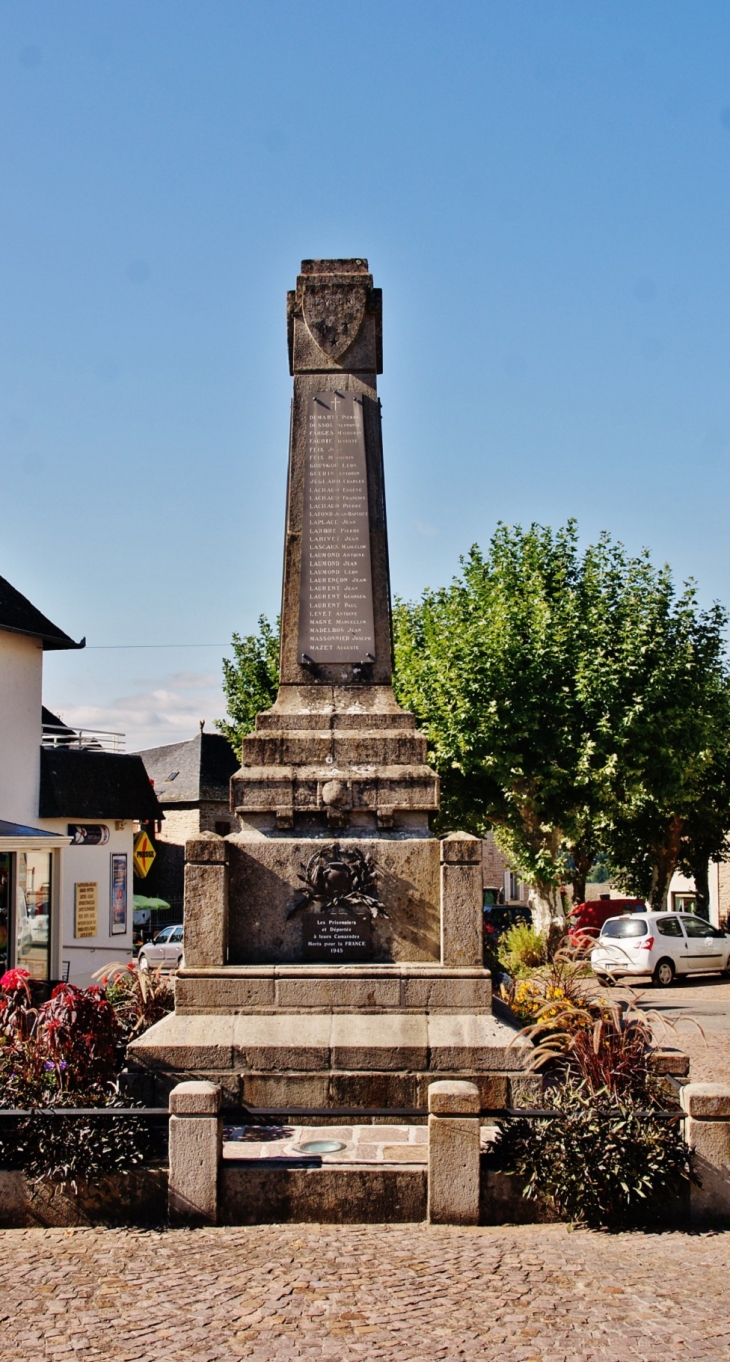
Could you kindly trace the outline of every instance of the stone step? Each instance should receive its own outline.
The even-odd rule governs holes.
[[[395,765],[363,764],[356,767],[333,764],[244,766],[231,780],[231,800],[237,812],[277,809],[283,805],[296,805],[298,812],[317,812],[325,808],[324,791],[332,782],[345,781],[347,808],[376,811],[380,806],[395,809],[437,811],[439,802],[439,778],[425,765]]]
[[[292,713],[277,711],[266,711],[256,716],[256,732],[314,731],[318,732],[333,731],[356,731],[365,730],[371,732],[386,730],[409,732],[415,732],[415,719],[413,715],[404,711],[393,713],[377,713],[370,711],[358,711],[323,713],[319,711],[310,713],[299,711]]]
[[[515,1029],[487,1014],[328,1013],[168,1015],[129,1047],[129,1055],[135,1066],[164,1068],[177,1072],[309,1072],[334,1070],[358,1073],[397,1071],[433,1073],[522,1069],[528,1066],[532,1048]]]
[[[242,764],[244,769],[253,766],[326,765],[330,759],[333,765],[373,764],[382,766],[419,765],[425,764],[427,756],[427,739],[415,732],[357,730],[350,732],[293,729],[289,731],[261,731],[245,736],[242,747]]]
[[[427,1168],[421,1164],[292,1165],[285,1161],[232,1161],[226,1158],[221,1165],[219,1200],[222,1224],[232,1225],[307,1223],[407,1223],[423,1221],[426,1215],[427,1195]]]
[[[361,1009],[368,1012],[491,1013],[491,978],[488,970],[476,968],[449,968],[438,965],[327,966],[265,965],[240,968],[210,969],[182,968],[176,979],[176,1010],[182,1015],[213,1013],[253,1014],[270,1012],[333,1013]]]

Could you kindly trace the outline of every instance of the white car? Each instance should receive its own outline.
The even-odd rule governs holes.
[[[145,970],[155,968],[174,970],[179,968],[183,959],[183,925],[174,925],[165,928],[159,933],[154,941],[147,942],[141,947],[138,957],[138,969]]]
[[[694,914],[641,912],[608,919],[603,925],[591,958],[592,969],[601,981],[608,984],[618,977],[651,975],[656,986],[669,987],[677,976],[716,971],[730,973],[730,936]]]

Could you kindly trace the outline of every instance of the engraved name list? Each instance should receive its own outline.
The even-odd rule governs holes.
[[[362,399],[354,394],[333,392],[318,393],[308,399],[299,631],[299,654],[302,662],[366,664],[375,660],[367,478]]]

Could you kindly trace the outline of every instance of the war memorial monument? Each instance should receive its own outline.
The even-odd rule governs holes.
[[[257,716],[255,731],[244,737],[241,768],[231,779],[230,801],[243,830],[225,838],[206,833],[186,844],[184,965],[175,979],[175,1010],[129,1048],[130,1067],[154,1074],[158,1101],[181,1079],[209,1079],[221,1086],[225,1103],[275,1107],[423,1108],[429,1083],[437,1079],[468,1079],[478,1084],[485,1106],[520,1101],[533,1081],[524,1071],[529,1047],[515,1042],[515,1029],[493,1013],[490,973],[483,967],[481,843],[464,832],[436,839],[428,823],[439,807],[438,777],[427,765],[426,740],[393,696],[390,596],[378,373],[382,372],[382,300],[364,259],[304,261],[295,291],[288,294],[288,344],[293,390],[284,559],[279,692],[273,707]]]

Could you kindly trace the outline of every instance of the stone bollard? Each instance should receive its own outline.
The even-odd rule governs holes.
[[[227,964],[229,846],[224,839],[212,833],[204,833],[187,841],[185,851],[186,860],[184,878],[184,963],[188,966],[222,966]]]
[[[483,966],[483,930],[482,843],[479,839],[465,832],[457,832],[444,837],[440,844],[441,870],[441,964],[448,966]]]
[[[701,1181],[701,1186],[690,1185],[690,1220],[697,1225],[727,1222],[730,1218],[730,1084],[697,1082],[687,1084],[681,1089],[680,1100],[687,1117],[685,1121],[685,1140],[695,1151],[695,1170]]]
[[[462,1081],[438,1081],[430,1084],[428,1090],[429,1121],[428,1168],[428,1222],[434,1224],[474,1225],[479,1223],[480,1194],[480,1092],[475,1084]]]
[[[177,1085],[170,1093],[168,1211],[170,1223],[181,1225],[217,1224],[218,1174],[222,1146],[221,1088],[207,1081],[187,1081]]]

